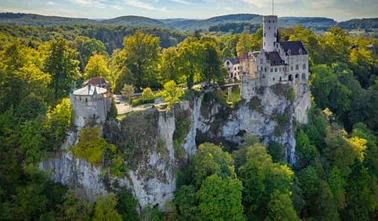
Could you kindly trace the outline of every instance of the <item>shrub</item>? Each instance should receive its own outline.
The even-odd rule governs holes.
[[[92,128],[90,127],[86,127],[80,131],[79,138],[79,143],[73,147],[71,149],[74,155],[79,158],[86,159],[90,163],[96,166],[100,164],[104,155],[105,149],[109,149],[113,152],[115,152],[117,148],[113,145],[109,145],[101,136],[100,128],[96,127]]]
[[[143,102],[150,102],[154,100],[154,95],[150,87],[148,87],[144,89],[142,93],[141,100],[142,98]]]

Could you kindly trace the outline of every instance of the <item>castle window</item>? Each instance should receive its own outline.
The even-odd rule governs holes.
[[[291,75],[289,75],[289,81],[293,81],[293,76]]]
[[[304,73],[302,73],[302,80],[304,80],[305,82],[306,78],[306,74]]]
[[[277,70],[279,69],[275,68],[275,72],[277,72]]]
[[[267,72],[267,68],[265,66],[265,72]]]
[[[265,78],[265,75],[263,75],[263,78]]]
[[[296,68],[296,70],[299,70],[299,65],[297,63]]]
[[[269,30],[271,30],[271,27],[269,25]]]
[[[307,69],[306,68],[306,64],[303,64],[303,70]]]
[[[291,71],[293,71],[293,66],[291,66]]]
[[[93,118],[95,119],[96,118],[96,114],[93,114]]]
[[[275,81],[275,78],[273,78],[273,81]]]
[[[299,74],[296,74],[295,77],[297,80],[299,78]]]
[[[86,104],[88,101],[88,99],[86,97],[85,100]]]
[[[269,23],[272,23],[270,22],[272,21],[268,20]]]
[[[281,76],[279,81],[281,82],[282,81],[282,77]]]
[[[266,37],[266,32],[264,32],[264,37]]]
[[[273,68],[270,68],[270,72],[273,72]]]

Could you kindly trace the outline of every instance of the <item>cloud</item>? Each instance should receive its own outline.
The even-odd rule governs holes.
[[[268,0],[241,0],[246,3],[254,6],[258,8],[271,7],[272,5],[272,1]],[[301,2],[301,0],[275,0],[274,3],[276,5],[283,5],[292,4],[297,2]]]
[[[189,5],[193,5],[194,4],[184,0],[170,0],[170,1],[183,4]]]
[[[71,2],[84,6],[89,7],[104,8],[105,6],[106,0],[70,0]]]
[[[124,4],[125,3],[131,6],[135,7],[149,10],[154,11],[167,12],[167,9],[164,7],[161,8],[155,7],[152,5],[148,3],[143,2],[139,0],[124,0]]]

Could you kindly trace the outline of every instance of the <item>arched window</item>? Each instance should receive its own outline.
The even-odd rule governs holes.
[[[302,73],[302,80],[305,81],[307,80],[306,74],[304,73]]]
[[[306,64],[303,64],[303,70],[306,70]]]
[[[299,78],[299,74],[296,74],[295,77],[297,80]]]
[[[293,81],[293,76],[291,75],[289,75],[289,81]]]
[[[299,65],[297,63],[296,68],[296,70],[299,70]]]

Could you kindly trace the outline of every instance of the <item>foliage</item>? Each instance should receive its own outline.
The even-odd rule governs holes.
[[[133,36],[127,37],[124,40],[122,54],[123,55],[119,64],[118,64],[121,69],[124,65],[130,71],[130,75],[128,81],[123,83],[131,84],[135,86],[136,91],[140,91],[142,87],[143,88],[147,87],[151,87],[155,88],[159,86],[157,72],[158,65],[159,59],[159,51],[160,49],[159,44],[160,38],[137,31]]]
[[[284,162],[285,160],[285,156],[284,149],[283,145],[280,144],[276,142],[270,142],[267,147],[267,151],[269,155],[271,155],[273,162]]]
[[[94,128],[86,127],[80,131],[79,138],[79,143],[73,147],[72,146],[72,151],[76,157],[86,159],[90,163],[96,166],[100,165],[104,155],[106,149],[108,149],[115,153],[116,149],[116,146],[110,145],[101,137],[101,133],[100,128],[96,127]]]
[[[116,207],[117,203],[117,199],[115,195],[113,193],[100,197],[97,200],[94,211],[94,215],[93,220],[96,221],[108,221],[106,220],[120,221],[122,220],[122,216],[117,212]]]
[[[202,184],[201,187],[196,194],[199,202],[198,209],[199,207],[200,215],[203,220],[244,220],[243,213],[243,208],[241,203],[242,195],[242,184],[240,180],[231,178],[229,177],[223,178],[215,174],[206,178]]]
[[[94,54],[94,55],[90,57],[88,62],[85,68],[85,71],[84,78],[87,79],[98,77],[100,77],[109,78],[110,72],[110,71],[107,66],[107,62],[105,56],[97,54]]]
[[[121,92],[123,96],[127,97],[130,103],[131,103],[131,97],[134,93],[134,87],[131,85],[124,84],[124,85]]]
[[[144,89],[143,90],[141,98],[144,102],[150,102],[154,100],[154,95],[150,87],[148,87]]]
[[[48,56],[46,62],[45,67],[45,71],[51,74],[52,80],[50,86],[54,91],[54,95],[56,100],[60,99],[68,95],[69,90],[72,83],[72,81],[76,80],[78,76],[78,61],[74,59],[75,55],[75,51],[69,48],[65,40],[61,39],[56,40],[51,42]]]
[[[124,188],[122,188],[122,189],[118,191],[116,195],[118,199],[117,203],[116,208],[118,212],[122,217],[123,220],[135,220],[135,221],[139,220],[139,217],[136,209],[138,202],[128,190]]]
[[[275,190],[282,194],[289,194],[292,181],[293,172],[289,167],[281,165],[277,163],[273,163],[272,159],[263,146],[256,144],[256,145],[248,148],[246,155],[246,161],[238,170],[239,177],[243,183],[243,204],[246,209],[246,214],[249,219],[261,219],[269,215],[269,209],[267,206],[271,196]],[[290,202],[291,208],[293,204]],[[272,213],[270,216],[275,216]]]
[[[179,101],[180,99],[184,94],[184,90],[179,86],[178,87],[174,81],[170,81],[164,84],[164,89],[162,93],[159,94],[164,98],[164,102],[168,103],[168,108],[170,108],[172,104],[173,104]]]

